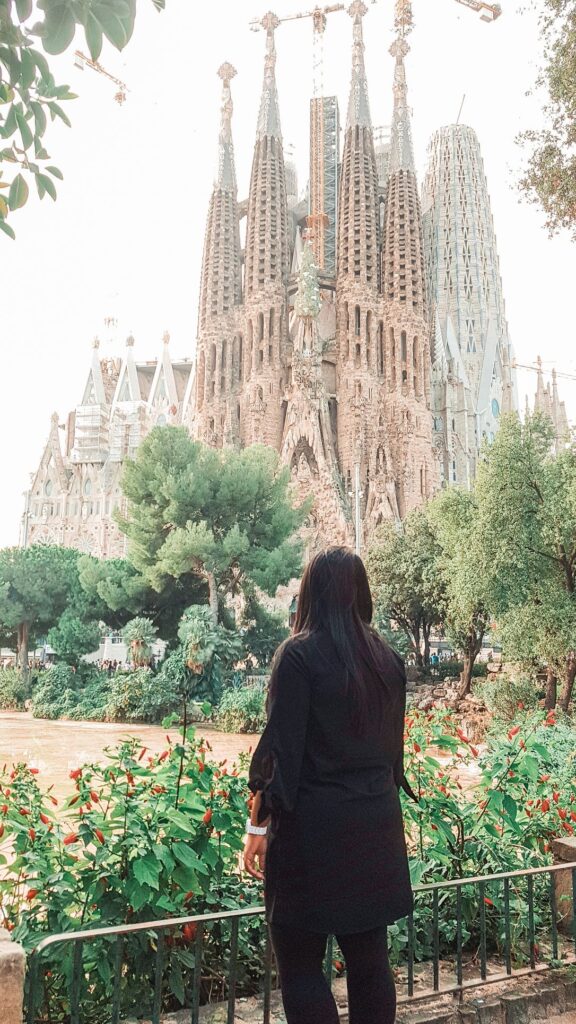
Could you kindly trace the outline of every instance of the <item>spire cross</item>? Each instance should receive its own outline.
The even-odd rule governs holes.
[[[225,61],[218,70],[218,75],[222,80],[225,86],[229,86],[232,78],[236,76],[237,72],[231,63]]]
[[[348,13],[354,20],[357,24],[361,23],[362,17],[367,13],[368,9],[363,0],[353,0],[348,9]]]
[[[269,11],[262,19],[261,24],[267,34],[266,45],[265,70],[265,75],[269,80],[274,72],[276,60],[276,56],[274,36],[275,29],[279,26],[280,22],[278,18],[273,12]]]

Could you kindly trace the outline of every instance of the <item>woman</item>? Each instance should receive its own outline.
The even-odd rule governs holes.
[[[411,912],[413,904],[398,787],[402,787],[415,799],[403,775],[403,742],[406,678],[403,662],[371,628],[372,600],[363,561],[346,548],[336,547],[316,555],[304,571],[293,635],[277,650],[269,686],[266,727],[251,760],[248,785],[254,795],[244,851],[244,867],[249,874],[264,881],[266,914],[276,957],[287,1024],[338,1024],[336,1004],[322,970],[328,934],[334,934],[346,961],[350,1024],[393,1024],[397,997],[387,951],[387,925]]]

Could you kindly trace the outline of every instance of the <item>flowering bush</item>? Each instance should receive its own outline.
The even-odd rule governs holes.
[[[540,866],[550,863],[550,840],[554,835],[573,834],[576,817],[576,780],[574,776],[574,727],[558,721],[554,713],[534,712],[528,714],[520,707],[517,720],[506,731],[493,734],[484,755],[469,741],[453,715],[446,711],[416,712],[406,718],[405,771],[412,787],[421,796],[418,804],[405,798],[404,809],[413,883],[438,881]],[[520,960],[522,947],[527,952],[526,883],[522,880],[511,886],[512,940]],[[416,955],[422,959],[432,954],[432,910],[429,894],[416,896]],[[487,935],[491,949],[500,950],[503,942],[502,887],[495,886],[486,897]],[[479,936],[478,890],[472,886],[462,889],[463,941],[478,945]],[[441,950],[453,954],[456,935],[456,892],[445,890],[440,918]],[[536,928],[548,909],[548,880],[544,876],[535,882],[535,918]],[[405,921],[391,927],[391,935],[397,954],[408,941]],[[465,788],[462,779],[473,770],[473,776]]]
[[[240,773],[247,757],[232,768],[207,760],[210,744],[193,739],[166,746],[164,752],[151,757],[135,738],[108,752],[105,764],[87,764],[71,772],[75,792],[61,807],[50,789],[44,793],[38,785],[37,771],[21,764],[0,774],[0,847],[5,861],[0,886],[2,924],[29,950],[45,935],[81,928],[203,913],[262,902],[261,885],[234,872],[242,845],[248,793]],[[126,939],[126,958],[131,967],[122,974],[122,1010],[140,1013],[152,996],[156,936],[148,931]],[[102,940],[84,945],[84,974],[91,979],[82,992],[84,1020],[96,1022],[109,1005],[114,963],[114,942]],[[167,937],[163,1006],[171,1009],[185,1002],[192,958],[190,947],[196,929],[192,924]],[[43,998],[53,1021],[63,1019],[68,1002],[67,982],[71,971],[70,949],[64,945],[53,948],[43,971]],[[210,987],[225,974],[230,944],[230,925],[217,921],[206,925],[203,975],[203,1001],[210,996]],[[254,991],[265,939],[257,919],[245,918],[240,927],[239,985],[246,991]]]

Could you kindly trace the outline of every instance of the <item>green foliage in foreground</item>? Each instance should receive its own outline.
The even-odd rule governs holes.
[[[0,166],[8,164],[11,172],[9,180],[0,182],[0,187],[6,190],[0,197],[0,231],[14,239],[14,230],[7,221],[8,216],[25,205],[29,196],[29,183],[34,180],[40,200],[47,194],[56,201],[57,195],[54,179],[62,179],[62,172],[54,165],[44,145],[48,121],[60,120],[69,127],[71,122],[59,102],[76,98],[67,85],[57,85],[45,54],[56,55],[65,52],[73,43],[78,26],[83,30],[87,48],[93,60],[98,60],[105,38],[118,50],[122,50],[132,36],[136,11],[136,0],[99,0],[93,3],[82,0],[0,0],[0,142],[5,146],[0,151]],[[165,8],[165,0],[151,0],[158,10]]]
[[[210,744],[191,734],[154,755],[134,739],[109,752],[105,763],[85,765],[71,772],[71,793],[62,806],[38,785],[36,770],[21,765],[0,775],[5,802],[0,809],[0,853],[5,859],[0,887],[3,924],[30,950],[47,932],[224,910],[262,902],[261,885],[237,873],[237,858],[242,846],[248,791],[244,775],[249,756],[241,754],[236,768],[209,760]],[[406,721],[406,775],[421,799],[418,806],[402,797],[413,883],[430,882],[550,864],[550,840],[556,835],[573,834],[576,794],[574,730],[567,719],[519,709],[514,725],[489,737],[487,752],[481,757],[451,714],[438,710],[410,714]],[[128,966],[122,975],[122,1012],[150,1014],[157,937],[149,931],[138,939],[129,937],[124,951]],[[104,941],[83,948],[84,970],[91,983],[82,990],[82,1002],[87,1024],[96,1024],[110,1004],[115,943]],[[194,927],[185,926],[167,937],[162,1004],[166,1012],[189,1002]],[[217,995],[228,968],[230,928],[217,922],[207,925],[202,968],[202,1003]],[[238,996],[258,991],[265,933],[257,918],[240,923]],[[43,993],[52,1020],[60,1019],[66,1006],[70,960],[60,946],[46,960],[47,975]],[[528,962],[526,883],[516,881],[510,892],[514,966]],[[499,954],[503,945],[502,887],[488,884],[485,905],[488,953]],[[467,957],[476,953],[481,929],[478,890],[465,886],[462,897],[464,950]],[[426,893],[416,898],[415,953],[419,962],[432,957],[431,900]],[[449,893],[439,901],[440,955],[453,956],[455,939],[455,896]],[[535,880],[535,924],[538,943],[545,956],[549,903],[548,883]],[[405,961],[407,923],[401,920],[390,928],[394,964]],[[464,789],[456,774],[474,763],[479,769],[477,786]]]

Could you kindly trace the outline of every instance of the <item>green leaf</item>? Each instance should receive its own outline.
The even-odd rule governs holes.
[[[191,869],[180,864],[174,871],[171,877],[174,882],[180,886],[184,890],[196,890],[199,884],[197,874]]]
[[[4,218],[8,216],[9,212],[9,208],[7,203],[3,196],[0,196],[0,217]]]
[[[15,132],[18,126],[16,107],[13,103],[1,129],[3,138],[8,138]]]
[[[36,76],[36,64],[31,52],[26,49],[22,49],[21,60],[20,81],[23,89],[28,89],[34,81]]]
[[[18,17],[20,22],[24,22],[31,15],[32,11],[32,0],[15,0],[15,4]]]
[[[27,149],[33,144],[33,134],[29,125],[24,115],[17,112],[16,114],[16,118],[22,141],[23,148]]]
[[[515,821],[517,814],[517,805],[513,798],[509,794],[505,794],[503,798],[503,807],[506,812],[509,816],[512,821]]]
[[[174,843],[173,850],[175,858],[184,866],[195,870],[201,873],[209,873],[209,867],[201,860],[193,849],[184,842]]]
[[[43,37],[43,46],[46,52],[53,55],[63,53],[69,46],[74,39],[76,25],[74,17],[69,7],[63,3],[61,3],[48,9],[46,13],[45,26]]]
[[[51,178],[46,175],[42,174],[37,174],[37,180],[39,179],[44,189],[51,197],[55,201],[57,197],[57,192],[53,182],[52,182]]]
[[[159,877],[162,867],[158,860],[152,855],[148,855],[135,859],[132,863],[132,868],[135,878],[141,883],[155,889],[159,889]]]
[[[59,105],[55,102],[51,101],[48,105],[51,112],[52,117],[53,121],[55,117],[59,117],[68,127],[71,127],[71,123],[68,117]]]
[[[86,41],[92,60],[97,61],[101,53],[103,42],[103,34],[101,26],[95,17],[92,11],[89,11],[85,29]]]
[[[29,51],[33,58],[42,78],[46,80],[50,78],[50,72],[48,63],[44,55],[37,51],[32,49]]]
[[[30,106],[32,110],[35,122],[35,134],[38,138],[42,137],[45,131],[47,123],[46,114],[42,104],[37,101],[31,101]]]
[[[29,187],[22,174],[18,174],[11,183],[8,201],[11,210],[13,211],[24,206],[27,201],[29,194]]]
[[[55,177],[59,179],[59,180],[63,180],[63,175],[59,168],[50,165],[46,167],[46,170]]]
[[[104,34],[115,47],[120,50],[126,45],[127,39],[127,33],[119,17],[107,7],[99,3],[92,8],[92,15],[96,20]]]
[[[540,771],[538,761],[533,757],[527,754],[524,759],[522,767],[528,776],[532,781],[536,781]]]
[[[2,231],[12,239],[14,240],[16,236],[11,226],[6,223],[1,217],[0,220],[0,230]]]

